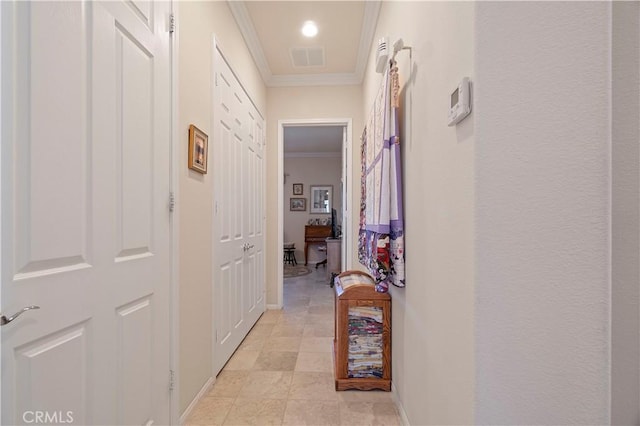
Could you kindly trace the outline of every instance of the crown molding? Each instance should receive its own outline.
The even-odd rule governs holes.
[[[271,80],[272,74],[263,50],[261,44],[254,27],[248,11],[245,5],[244,1],[238,1],[228,0],[227,3],[251,54],[264,82]]]
[[[369,55],[382,2],[378,1],[365,1],[363,21],[358,50],[355,73],[300,74],[273,75],[271,71],[244,1],[232,0],[227,0],[228,5],[266,86],[271,87],[304,86],[353,85],[358,85],[362,83],[365,69]]]
[[[363,23],[359,45],[355,74],[361,83],[363,81],[365,70],[369,56],[382,3],[381,1],[367,1],[365,4]]]

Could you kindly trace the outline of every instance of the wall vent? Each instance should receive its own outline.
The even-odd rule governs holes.
[[[321,67],[325,65],[324,56],[324,48],[320,47],[313,47],[309,48],[290,48],[290,54],[293,67]]]

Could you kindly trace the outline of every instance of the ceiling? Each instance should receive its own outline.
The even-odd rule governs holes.
[[[241,1],[229,0],[228,4],[264,81],[267,86],[335,85],[344,84],[361,84],[380,8],[380,1]],[[306,38],[301,33],[302,24],[308,20],[316,22],[319,32],[315,38]],[[323,63],[309,66],[294,66],[293,58],[301,60],[314,58]]]
[[[288,86],[361,84],[380,8],[381,1],[244,1],[228,0],[228,4],[265,84],[269,86]],[[293,126],[284,128],[284,151],[287,156],[340,156],[342,144],[342,126],[320,126]],[[296,48],[298,53],[310,59],[305,50],[310,49],[323,64],[308,66],[296,66],[293,52]],[[306,39],[301,33],[303,22],[313,20],[318,26],[318,36]]]

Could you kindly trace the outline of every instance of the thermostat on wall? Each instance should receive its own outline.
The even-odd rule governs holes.
[[[471,112],[470,91],[470,83],[469,78],[464,77],[457,87],[451,94],[450,99],[450,106],[448,116],[448,126],[452,126],[462,121]]]

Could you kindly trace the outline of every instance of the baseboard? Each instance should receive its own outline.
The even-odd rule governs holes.
[[[391,395],[394,402],[398,410],[400,416],[401,422],[403,426],[409,426],[410,424],[405,410],[402,403],[399,398],[395,384],[392,381],[391,386]]]
[[[189,417],[199,401],[207,394],[215,382],[215,377],[210,377],[180,417],[179,422],[180,425],[183,425]]]
[[[275,304],[267,304],[266,307],[267,310],[280,310],[284,307],[280,304],[281,305]]]

